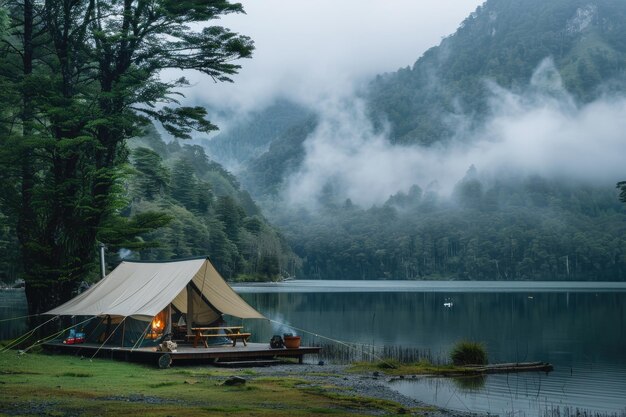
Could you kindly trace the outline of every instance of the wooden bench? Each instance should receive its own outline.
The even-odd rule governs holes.
[[[201,340],[205,348],[208,348],[207,340],[210,338],[222,337],[232,340],[234,346],[236,346],[237,340],[241,340],[246,347],[247,345],[247,341],[251,335],[251,333],[243,333],[240,331],[244,328],[240,326],[232,326],[228,327],[195,327],[191,329],[194,333],[186,336],[189,339],[193,338],[193,345],[195,349]],[[206,331],[215,332],[224,331],[224,333],[211,333],[205,334]]]

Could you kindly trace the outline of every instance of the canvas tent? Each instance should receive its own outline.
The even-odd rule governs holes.
[[[197,259],[163,262],[146,262],[124,261],[103,279],[81,294],[62,305],[45,313],[52,315],[95,316],[101,320],[94,320],[96,326],[109,329],[114,325],[118,330],[116,335],[108,335],[110,343],[127,345],[137,342],[139,329],[144,333],[148,325],[158,317],[165,321],[166,326],[162,334],[168,333],[172,322],[172,315],[184,315],[186,322],[193,325],[210,323],[219,318],[224,314],[244,319],[253,318],[265,319],[265,317],[248,304],[230,288],[211,263],[207,257]],[[103,332],[95,328],[87,330],[97,335]],[[124,326],[117,326],[123,322]]]

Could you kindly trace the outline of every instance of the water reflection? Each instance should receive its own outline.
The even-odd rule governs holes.
[[[485,376],[482,387],[460,385],[458,380],[441,378],[422,378],[393,382],[391,387],[404,394],[428,403],[451,409],[505,415],[537,416],[542,415],[558,415],[552,411],[559,410],[563,412],[566,407],[596,412],[613,413],[624,412],[626,405],[624,394],[626,390],[626,381],[623,368],[618,374],[615,369],[601,368],[585,371],[582,366],[572,374],[569,370],[558,368],[550,374],[540,373],[502,374]]]
[[[269,318],[338,340],[368,344],[409,346],[429,350],[435,355],[446,357],[450,347],[457,341],[463,339],[485,342],[491,362],[548,361],[558,365],[569,367],[582,362],[626,365],[626,293],[620,293],[343,293],[249,293],[241,295]],[[269,339],[273,333],[283,334],[286,328],[251,323],[261,340]],[[442,305],[448,297],[455,303],[450,309]],[[309,334],[303,334],[306,338],[316,339]]]
[[[28,313],[25,295],[24,291],[20,290],[0,290],[0,319],[5,319],[26,316]],[[19,319],[17,320],[9,320],[0,322],[0,340],[4,340],[14,338],[21,335],[27,331],[27,319]]]
[[[241,295],[268,317],[329,338],[369,345],[392,345],[429,350],[433,357],[444,360],[453,344],[462,339],[485,342],[490,362],[546,361],[555,365],[555,371],[548,375],[543,373],[492,375],[482,378],[406,380],[393,384],[393,388],[424,402],[459,410],[495,413],[521,413],[525,415],[540,415],[550,408],[569,406],[612,412],[624,411],[626,404],[626,293],[596,292],[567,292],[462,293],[458,292],[308,293],[247,293]],[[284,333],[282,326],[252,321],[244,325],[252,328],[259,341],[269,340],[272,334]],[[305,343],[323,343],[324,340],[304,332]],[[452,307],[445,307],[444,302],[453,302]]]
[[[456,387],[466,392],[478,391],[484,388],[486,383],[487,377],[483,375],[476,376],[466,376],[450,378]]]

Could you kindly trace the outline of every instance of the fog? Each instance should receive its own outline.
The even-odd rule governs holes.
[[[265,107],[278,97],[290,99],[313,109],[321,116],[319,126],[305,142],[306,156],[301,168],[285,181],[284,199],[291,204],[313,206],[329,186],[338,195],[364,207],[383,203],[391,195],[417,184],[424,189],[435,186],[442,194],[449,194],[471,165],[475,166],[483,179],[512,175],[537,174],[552,178],[558,177],[597,184],[610,185],[623,178],[623,164],[620,157],[625,154],[626,104],[624,98],[606,96],[592,103],[579,106],[565,90],[550,58],[540,64],[524,91],[508,91],[485,79],[485,87],[491,91],[490,115],[483,125],[471,131],[464,129],[463,116],[455,115],[459,128],[445,147],[392,146],[386,133],[376,133],[365,114],[364,105],[353,93],[373,76],[413,64],[425,50],[440,43],[441,38],[455,32],[460,22],[482,2],[461,0],[395,0],[295,1],[243,1],[247,15],[228,15],[217,23],[254,38],[256,49],[253,59],[240,62],[243,67],[232,83],[214,84],[197,75],[186,74],[195,84],[185,91],[186,102],[207,106],[222,130],[242,119],[246,112]]]
[[[546,59],[537,69],[525,90],[515,92],[504,89],[486,80],[484,85],[491,91],[490,116],[483,125],[472,131],[459,130],[446,147],[392,146],[385,134],[376,134],[365,114],[363,104],[352,97],[334,98],[318,104],[317,108],[321,117],[319,127],[305,142],[306,156],[301,169],[288,180],[284,196],[292,204],[314,205],[329,185],[337,195],[365,207],[382,203],[398,191],[407,191],[415,183],[425,190],[435,181],[441,194],[449,194],[472,164],[483,178],[537,174],[550,178],[561,178],[589,183],[612,185],[623,177],[623,157],[626,153],[626,116],[626,99],[619,97],[606,97],[585,105],[577,105],[565,90],[551,59]]]
[[[357,84],[383,72],[390,72],[414,63],[425,50],[438,44],[443,37],[453,33],[465,17],[481,4],[483,0],[319,0],[314,2],[299,0],[244,0],[243,4],[246,14],[228,15],[212,23],[227,27],[254,40],[256,49],[251,59],[241,60],[242,70],[233,77],[234,83],[215,84],[202,75],[191,73],[184,74],[193,82],[193,87],[184,90],[187,103],[201,104],[217,110],[227,109],[236,113],[261,108],[278,96],[306,104],[338,95],[345,95]],[[224,131],[229,121],[217,119]]]

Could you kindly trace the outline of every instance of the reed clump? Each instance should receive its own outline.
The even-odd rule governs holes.
[[[487,351],[482,343],[467,341],[461,341],[455,345],[450,353],[450,359],[455,366],[474,365],[483,365],[487,364]]]

